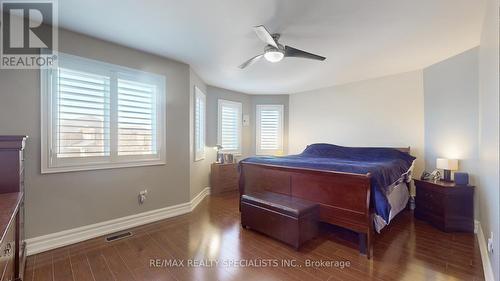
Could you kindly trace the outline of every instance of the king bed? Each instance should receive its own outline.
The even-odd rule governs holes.
[[[370,258],[373,230],[378,232],[394,218],[405,207],[409,197],[407,184],[410,180],[415,158],[409,154],[409,148],[390,148],[346,147],[329,144],[311,144],[301,154],[278,157],[270,156],[251,157],[240,161],[240,194],[264,191],[284,194],[318,203],[320,207],[319,216],[321,221],[346,228],[359,233],[359,250]]]

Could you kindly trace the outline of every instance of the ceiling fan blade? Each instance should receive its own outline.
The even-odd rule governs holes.
[[[250,59],[246,61],[238,67],[241,69],[243,69],[250,65],[254,63],[258,60],[264,55],[262,54],[255,56]]]
[[[297,57],[311,59],[323,61],[327,58],[322,56],[317,55],[307,52],[288,46],[285,46],[285,57]]]
[[[261,40],[267,44],[272,46],[276,48],[278,48],[278,46],[276,42],[272,36],[266,28],[262,25],[258,26],[255,26],[254,29],[255,32],[259,38]]]

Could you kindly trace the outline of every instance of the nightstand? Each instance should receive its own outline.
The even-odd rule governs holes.
[[[236,191],[238,188],[239,175],[238,170],[238,163],[227,163],[223,164],[217,163],[211,163],[211,193],[216,194],[229,191]]]
[[[461,186],[457,185],[453,182],[419,180],[415,179],[416,193],[416,208],[414,212],[415,217],[426,221],[443,231],[448,232],[474,232],[474,220],[473,199],[474,187],[469,185],[467,186]]]

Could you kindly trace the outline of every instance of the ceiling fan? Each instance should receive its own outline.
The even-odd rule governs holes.
[[[279,37],[280,39],[280,34],[270,34],[264,25],[254,26],[254,30],[260,40],[267,44],[264,49],[264,53],[253,57],[245,62],[238,67],[243,69],[252,64],[258,60],[263,57],[268,61],[273,63],[281,61],[284,57],[297,57],[318,60],[323,61],[327,58],[288,46],[278,43]]]

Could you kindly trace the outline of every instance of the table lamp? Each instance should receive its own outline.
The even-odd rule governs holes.
[[[444,177],[443,181],[450,182],[452,182],[451,177],[451,171],[459,170],[458,169],[458,160],[456,159],[450,159],[438,158],[436,162],[436,168],[439,169],[443,169],[444,173]]]

